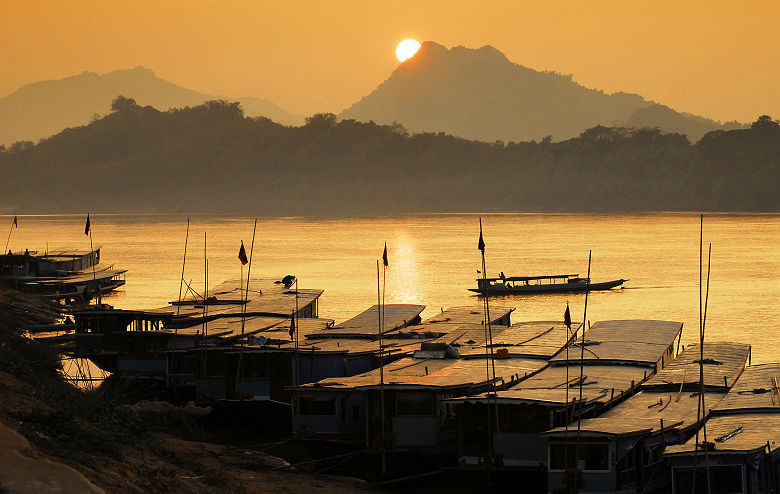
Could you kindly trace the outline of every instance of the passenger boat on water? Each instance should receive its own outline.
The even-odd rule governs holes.
[[[478,287],[468,289],[479,294],[499,295],[558,293],[585,292],[583,291],[606,290],[620,286],[627,280],[621,279],[597,283],[589,282],[589,278],[583,278],[576,274],[506,277],[501,272],[501,276],[492,278],[477,278]]]
[[[115,269],[113,265],[107,267],[99,266],[101,246],[90,250],[67,248],[58,248],[41,252],[26,250],[22,252],[14,252],[10,251],[6,254],[0,254],[0,284],[11,288],[68,303],[83,303],[89,301],[95,295],[109,292],[125,284],[125,269]]]

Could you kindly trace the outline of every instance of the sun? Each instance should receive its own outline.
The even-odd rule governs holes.
[[[408,59],[415,55],[421,45],[419,42],[413,39],[407,39],[400,42],[397,46],[396,51],[396,55],[399,61],[403,62]]]

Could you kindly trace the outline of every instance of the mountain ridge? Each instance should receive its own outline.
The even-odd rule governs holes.
[[[0,144],[8,145],[13,142],[21,140],[37,141],[55,134],[66,128],[84,125],[97,115],[103,115],[109,113],[111,103],[118,95],[133,98],[142,106],[149,105],[161,110],[198,105],[210,100],[221,99],[240,102],[248,116],[264,116],[285,125],[303,124],[303,117],[289,113],[271,101],[255,97],[227,98],[195,91],[158,77],[152,69],[138,66],[131,69],[121,69],[103,74],[87,71],[65,78],[33,82],[19,88],[0,100]]]
[[[21,142],[0,150],[0,209],[12,213],[66,213],[78,211],[235,214],[339,216],[344,217],[435,212],[508,211],[592,212],[687,211],[780,211],[780,198],[773,189],[780,178],[780,123],[764,114],[747,129],[710,132],[694,145],[684,135],[647,129],[596,126],[569,140],[513,143],[473,141],[440,133],[409,133],[402,126],[339,120],[332,114],[311,115],[303,126],[284,126],[267,119],[247,118],[237,102],[213,101],[194,107],[162,111],[125,99],[117,101],[111,113],[84,126],[67,129],[36,144]]]
[[[433,41],[425,41],[417,54],[399,65],[377,88],[340,113],[340,118],[389,124],[397,122],[414,132],[441,131],[465,138],[486,141],[514,141],[539,140],[549,136],[559,140],[571,138],[596,125],[639,127],[657,127],[666,132],[684,131],[695,142],[709,131],[742,128],[742,124],[722,124],[706,118],[681,113],[632,93],[618,92],[607,94],[600,90],[588,88],[572,80],[572,76],[549,71],[541,72],[512,62],[501,52],[490,45],[475,49],[458,46],[449,49]]]

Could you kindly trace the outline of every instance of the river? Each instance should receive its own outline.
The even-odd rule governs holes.
[[[589,254],[592,250],[591,278],[595,281],[628,278],[624,288],[590,294],[587,312],[588,321],[633,318],[676,320],[684,323],[683,344],[698,340],[699,316],[699,215],[688,213],[597,215],[511,214],[438,214],[356,219],[258,218],[251,276],[280,278],[287,274],[298,275],[300,287],[325,289],[320,302],[320,316],[342,321],[377,302],[376,264],[387,241],[389,264],[386,282],[386,303],[425,303],[424,318],[450,306],[480,304],[471,292],[481,261],[477,247],[480,215],[483,220],[488,275],[586,274]],[[706,328],[707,341],[738,341],[753,344],[753,362],[780,361],[780,341],[773,332],[780,317],[780,214],[712,214],[704,219],[704,274],[706,278],[708,244],[712,244],[711,273]],[[91,220],[94,245],[102,245],[102,265],[113,264],[128,269],[126,285],[104,299],[115,307],[139,309],[161,307],[178,296],[187,217],[166,215],[94,215]],[[253,218],[192,217],[190,223],[185,279],[197,290],[203,289],[205,235],[210,285],[241,275],[241,264],[237,258],[241,240],[251,250]],[[89,237],[84,235],[85,216],[19,216],[19,228],[11,230],[10,247],[15,251],[64,247],[89,248]],[[585,295],[546,295],[491,299],[492,303],[516,307],[511,320],[561,320],[568,301],[574,320],[582,320]],[[5,225],[11,225],[12,216],[0,216]]]

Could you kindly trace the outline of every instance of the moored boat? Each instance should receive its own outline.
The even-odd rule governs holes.
[[[620,286],[627,280],[621,279],[595,283],[581,277],[577,274],[508,277],[507,277],[502,274],[500,277],[488,278],[477,278],[478,287],[468,289],[479,294],[498,295],[565,293],[601,290],[606,290]]]
[[[64,248],[49,250],[43,253],[34,251],[10,252],[0,255],[0,283],[20,291],[31,293],[69,303],[84,303],[97,294],[104,294],[124,285],[126,269],[115,269],[113,265],[106,267],[99,267],[101,246],[96,248],[89,250]]]

